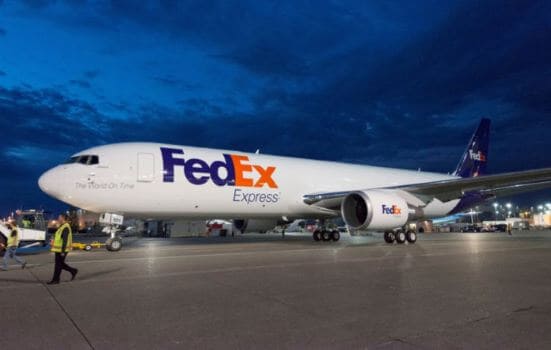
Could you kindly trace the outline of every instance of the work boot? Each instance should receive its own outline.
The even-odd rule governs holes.
[[[78,272],[78,268],[77,270],[76,268],[72,274],[71,281],[74,280]]]
[[[27,264],[27,262],[24,262],[22,265],[22,269],[26,269],[25,268]]]

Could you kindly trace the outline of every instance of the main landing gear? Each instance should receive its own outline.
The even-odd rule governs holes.
[[[416,243],[417,239],[417,234],[415,231],[411,230],[398,229],[391,231],[386,231],[384,234],[384,239],[386,243],[391,244],[395,242],[399,244],[404,244],[406,241],[412,244]]]
[[[318,229],[313,232],[313,239],[316,241],[335,241],[335,242],[340,240],[340,232],[337,230]]]

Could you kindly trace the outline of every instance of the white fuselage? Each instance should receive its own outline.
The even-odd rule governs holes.
[[[111,212],[151,218],[166,217],[211,218],[265,218],[278,217],[299,218],[332,216],[327,212],[315,206],[304,203],[303,196],[308,194],[368,189],[422,183],[455,178],[454,176],[423,172],[284,157],[211,149],[150,143],[123,143],[92,148],[74,155],[76,161],[58,166],[45,173],[39,180],[40,188],[50,195],[74,206],[95,212]],[[438,202],[430,203],[425,212],[428,217],[444,216],[455,207],[459,199],[444,203]],[[78,163],[78,156],[97,156],[96,162],[88,160],[88,164]],[[169,149],[169,155],[163,156],[162,148]]]

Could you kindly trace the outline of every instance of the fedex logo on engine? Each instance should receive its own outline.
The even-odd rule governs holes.
[[[391,215],[401,215],[401,208],[396,205],[388,206],[384,204],[382,206],[382,214]]]
[[[174,182],[174,171],[175,167],[182,167],[184,175],[189,182],[195,185],[203,185],[210,181],[219,186],[253,187],[258,188],[266,187],[277,190],[278,186],[273,177],[276,167],[270,166],[265,167],[260,165],[251,164],[248,156],[229,154],[223,154],[223,160],[217,160],[209,164],[206,161],[196,158],[183,159],[184,152],[183,149],[169,148],[161,147],[161,151],[163,162],[163,182]]]

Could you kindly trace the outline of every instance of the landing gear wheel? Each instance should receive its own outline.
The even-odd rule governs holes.
[[[340,232],[335,230],[336,231],[332,231],[330,237],[331,235],[331,239],[336,242],[340,240]]]
[[[391,244],[395,241],[396,238],[394,232],[392,232],[388,231],[384,233],[384,239],[386,243]]]
[[[328,230],[324,230],[321,232],[322,240],[325,241],[330,241],[331,239],[331,232],[327,231]]]
[[[402,231],[399,231],[395,233],[395,237],[396,241],[398,244],[402,244],[406,242],[406,233]]]
[[[89,251],[92,250],[92,246],[90,245],[86,245],[85,247],[85,251]]]
[[[122,240],[120,237],[116,237],[114,238],[109,238],[106,242],[106,248],[108,251],[112,251],[115,252],[121,250],[122,246]]]
[[[313,239],[316,241],[320,241],[322,239],[321,232],[322,231],[317,230],[313,232]]]
[[[412,230],[408,231],[407,230],[406,237],[407,241],[412,244],[414,244],[417,240],[417,233],[414,231],[410,231]]]

